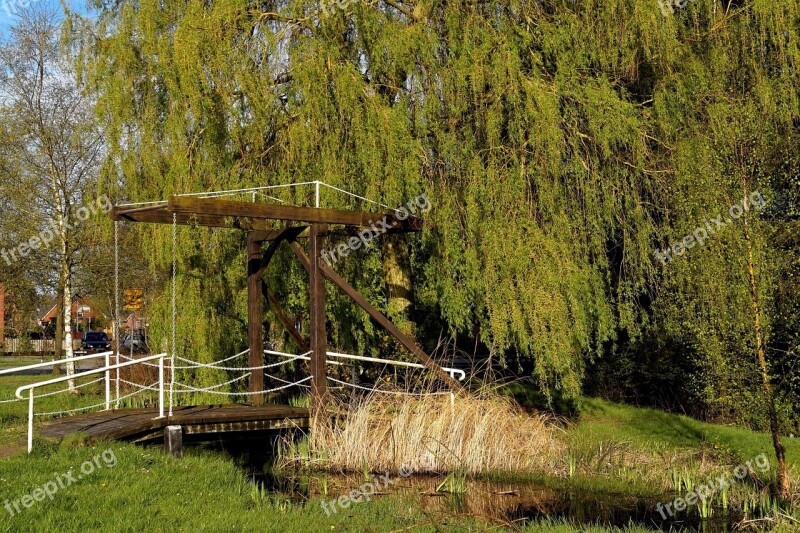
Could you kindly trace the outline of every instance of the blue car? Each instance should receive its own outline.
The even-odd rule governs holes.
[[[111,344],[107,334],[105,332],[97,331],[90,331],[85,333],[82,342],[82,348],[85,350],[106,350],[110,348]]]

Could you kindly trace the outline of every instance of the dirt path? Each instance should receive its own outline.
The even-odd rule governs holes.
[[[17,446],[0,446],[0,459],[4,459],[12,456],[18,453],[23,451],[23,447]]]

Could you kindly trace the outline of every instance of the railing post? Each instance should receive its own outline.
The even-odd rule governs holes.
[[[105,410],[110,410],[111,392],[111,374],[110,370],[106,370],[105,375],[105,402],[106,400]],[[105,357],[105,367],[108,368],[110,367],[110,352],[106,352]]]
[[[30,454],[32,450],[33,440],[33,430],[34,408],[34,389],[29,390],[29,406],[28,429],[28,453]]]
[[[159,418],[164,418],[164,357],[162,356],[159,360]]]

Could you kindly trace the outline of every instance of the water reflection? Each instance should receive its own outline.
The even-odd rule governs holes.
[[[575,523],[622,527],[632,525],[657,531],[712,533],[724,533],[732,531],[733,525],[742,518],[720,508],[715,508],[711,519],[701,519],[696,511],[664,520],[656,509],[657,500],[621,494],[598,493],[577,489],[558,489],[534,483],[502,482],[479,479],[467,479],[464,492],[456,494],[436,491],[445,478],[441,476],[416,476],[404,477],[393,473],[391,486],[373,497],[380,497],[384,494],[409,494],[419,496],[427,512],[441,514],[473,514],[490,516],[519,524],[523,524],[548,519],[565,519]],[[187,453],[224,453],[247,472],[250,478],[268,490],[301,503],[311,498],[335,499],[364,485],[369,479],[364,475],[342,475],[302,470],[274,471],[272,464],[272,455],[263,451],[272,449],[268,441],[238,440],[232,442],[228,440],[194,445],[187,448]],[[671,497],[665,495],[664,501],[671,501]]]

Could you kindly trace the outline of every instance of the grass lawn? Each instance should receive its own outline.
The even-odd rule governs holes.
[[[425,514],[418,497],[399,496],[379,497],[327,516],[318,500],[295,502],[261,492],[228,461],[214,456],[188,457],[178,461],[151,449],[143,449],[132,444],[110,443],[86,448],[40,449],[29,458],[20,456],[4,460],[0,479],[4,488],[1,498],[17,499],[72,469],[77,475],[85,462],[111,448],[115,461],[100,461],[100,468],[55,493],[52,500],[46,498],[12,518],[7,511],[0,512],[0,531],[16,532],[67,531],[294,531],[311,532],[350,531],[383,532],[420,525],[415,531],[444,531],[483,530],[500,524],[482,517]],[[606,532],[606,528],[577,528],[561,523],[528,526],[525,531],[568,532],[577,531]]]
[[[767,433],[758,433],[740,428],[704,423],[688,417],[671,414],[652,409],[642,409],[583,397],[580,401],[581,420],[568,431],[573,443],[591,443],[628,441],[642,448],[665,452],[679,450],[706,450],[721,457],[727,457],[736,464],[741,464],[763,453],[767,454],[774,467],[774,452],[771,436]],[[785,435],[781,441],[786,449],[787,466],[796,475],[800,466],[800,442]]]
[[[427,510],[419,494],[379,496],[327,517],[319,499],[302,501],[264,492],[228,459],[207,452],[177,460],[156,450],[125,443],[101,443],[88,447],[71,444],[56,445],[37,439],[31,457],[24,453],[27,402],[0,404],[0,448],[12,456],[0,459],[0,504],[21,500],[26,495],[43,496],[35,489],[50,486],[71,470],[77,479],[15,515],[0,507],[0,532],[99,531],[398,531],[445,531],[486,530],[503,526],[491,517]],[[772,461],[770,436],[739,429],[706,424],[684,417],[590,399],[581,399],[581,418],[562,433],[571,457],[553,457],[554,464],[567,462],[575,466],[572,477],[535,481],[566,488],[571,484],[599,491],[655,496],[664,494],[663,486],[653,480],[669,479],[669,468],[708,459],[715,466],[738,464],[766,452]],[[82,396],[59,395],[37,399],[37,412],[67,409],[102,402],[102,383],[84,388]],[[553,521],[524,525],[521,531],[606,533],[619,530]],[[34,377],[0,377],[0,400],[11,398],[17,386],[50,376]],[[800,451],[794,440],[785,439],[792,472],[797,473]],[[83,475],[80,468],[97,456],[92,473]],[[631,526],[626,532],[645,531]],[[793,531],[782,527],[773,531]]]

